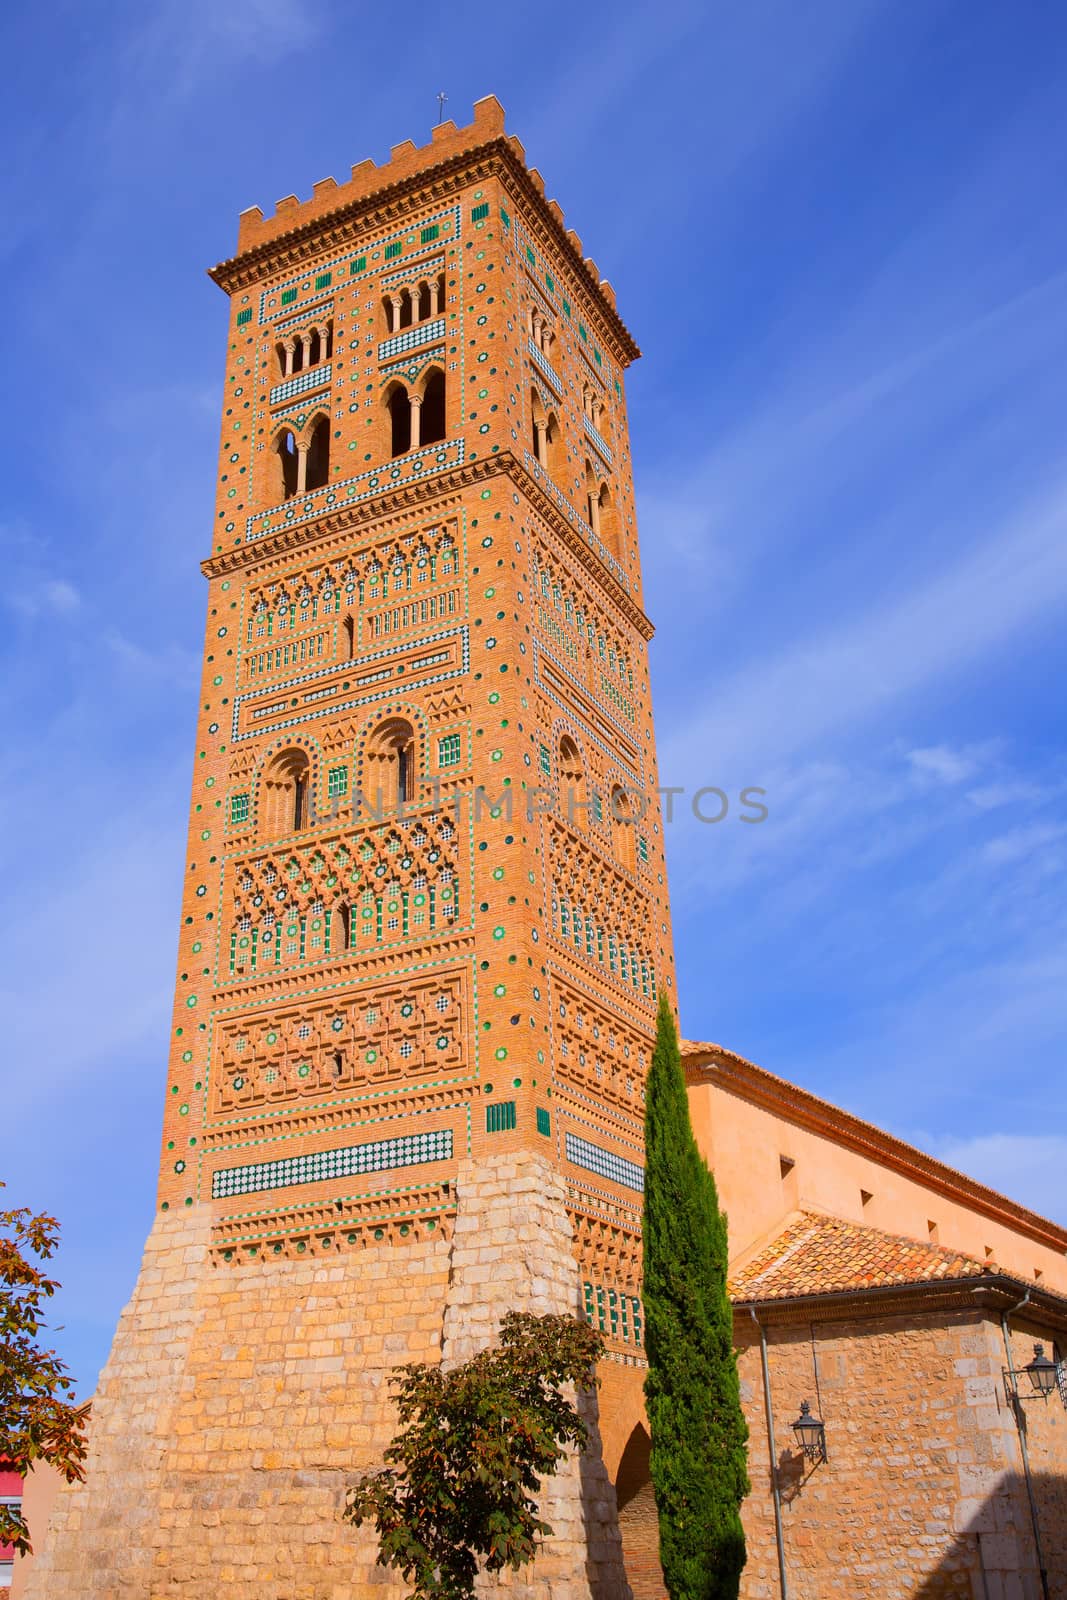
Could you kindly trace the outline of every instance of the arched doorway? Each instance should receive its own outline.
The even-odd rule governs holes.
[[[659,1558],[659,1538],[657,1514],[650,1476],[650,1439],[646,1427],[639,1423],[634,1427],[622,1454],[616,1480],[618,1515],[626,1573],[635,1600],[664,1600],[665,1590]]]

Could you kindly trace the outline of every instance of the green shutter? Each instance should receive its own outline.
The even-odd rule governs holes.
[[[490,1103],[486,1108],[486,1131],[490,1133],[513,1130],[516,1126],[516,1103],[512,1101]]]

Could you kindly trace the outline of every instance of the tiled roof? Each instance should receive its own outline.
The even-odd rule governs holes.
[[[730,1277],[729,1293],[734,1300],[771,1300],[818,1294],[981,1277],[990,1269],[965,1254],[826,1216],[803,1212],[749,1262]]]

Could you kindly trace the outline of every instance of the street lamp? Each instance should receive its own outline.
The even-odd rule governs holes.
[[[1020,1369],[1004,1368],[1003,1373],[1006,1395],[1011,1400],[1019,1402],[1036,1398],[1047,1401],[1051,1393],[1060,1386],[1062,1364],[1050,1359],[1045,1353],[1045,1346],[1035,1342],[1033,1358]],[[1021,1381],[1025,1373],[1029,1381],[1029,1390]],[[1067,1390],[1063,1394],[1064,1403],[1067,1408]]]
[[[1034,1392],[1042,1398],[1046,1400],[1056,1386],[1058,1373],[1056,1364],[1045,1355],[1043,1343],[1034,1343],[1034,1357],[1023,1369],[1029,1376]]]
[[[827,1462],[825,1437],[825,1428],[823,1422],[811,1413],[809,1401],[803,1400],[800,1406],[800,1414],[791,1427],[805,1456],[812,1462]]]

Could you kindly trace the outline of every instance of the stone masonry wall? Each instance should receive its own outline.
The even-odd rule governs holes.
[[[962,1312],[908,1321],[887,1319],[767,1329],[787,1570],[791,1600],[819,1600],[836,1591],[856,1600],[1038,1600],[1040,1589],[1016,1430],[1002,1387],[1003,1348],[997,1319],[979,1313]],[[742,1586],[743,1600],[777,1600],[779,1590],[759,1346],[739,1316],[737,1326],[744,1405],[750,1428],[751,1493],[743,1509],[749,1555]],[[1067,1427],[1055,1396],[1059,1417],[1043,1408],[1031,1421],[1044,1486],[1067,1472]],[[813,1466],[801,1458],[790,1427],[804,1398],[825,1421],[829,1462]],[[1062,1600],[1067,1582],[1062,1574],[1052,1578],[1052,1595]]]
[[[461,1168],[458,1181],[459,1206],[452,1257],[452,1279],[444,1327],[444,1362],[459,1362],[491,1342],[504,1312],[513,1309],[538,1313],[578,1313],[578,1286],[565,1203],[565,1182],[544,1157],[517,1153]],[[545,1487],[541,1510],[554,1535],[525,1575],[507,1575],[499,1584],[510,1595],[528,1600],[631,1600],[623,1564],[614,1490],[601,1458],[595,1399],[584,1412],[591,1440],[582,1456],[573,1456]],[[486,1581],[486,1591],[498,1588],[496,1579]]]
[[[560,1180],[542,1158],[514,1156],[460,1169],[454,1240],[439,1235],[337,1257],[214,1266],[208,1256],[210,1213],[206,1206],[159,1218],[149,1239],[138,1284],[122,1317],[94,1405],[87,1483],[62,1490],[27,1583],[27,1600],[196,1600],[221,1591],[231,1600],[388,1600],[405,1589],[375,1564],[373,1534],[339,1520],[347,1483],[377,1462],[396,1425],[387,1383],[391,1369],[410,1360],[461,1360],[491,1339],[504,1312],[513,1306],[536,1311],[576,1309],[577,1286]],[[597,1455],[571,1462],[546,1494],[546,1516],[557,1532],[529,1579],[509,1585],[510,1593],[542,1600],[627,1600],[612,1488]]]

